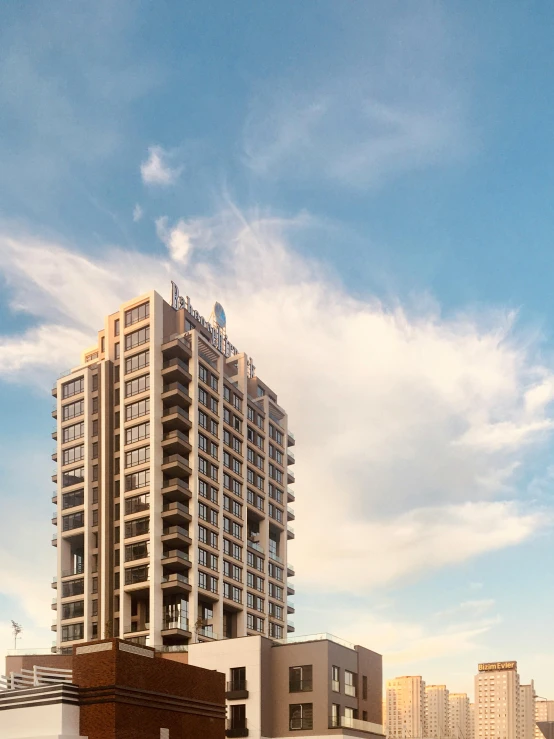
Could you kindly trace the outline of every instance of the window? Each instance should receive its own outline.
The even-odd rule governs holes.
[[[149,342],[149,327],[147,326],[129,334],[125,335],[125,350],[127,351],[146,343]]]
[[[198,538],[200,542],[208,545],[215,549],[218,549],[218,534],[207,529],[206,527],[199,525],[198,530]]]
[[[270,503],[268,507],[268,511],[270,516],[275,520],[281,523],[283,522],[283,513],[281,509],[274,505]]]
[[[62,609],[62,619],[70,619],[84,616],[84,601],[82,600],[80,601],[76,601],[71,603],[63,604]]]
[[[147,302],[125,312],[125,326],[127,327],[137,322],[144,320],[149,317],[149,303]]]
[[[84,512],[82,511],[77,513],[62,516],[62,530],[67,531],[84,527]]]
[[[269,625],[269,633],[270,637],[277,639],[283,639],[283,628],[281,625],[270,622]]]
[[[242,547],[232,542],[228,539],[224,538],[224,553],[238,561],[242,561]]]
[[[283,588],[270,582],[268,588],[269,596],[278,600],[283,601]]]
[[[269,601],[268,606],[268,613],[275,618],[280,619],[278,620],[283,620],[283,607]]]
[[[207,407],[208,405],[208,401],[209,395],[204,389],[200,388],[199,387],[198,396],[198,402]]]
[[[120,332],[120,319],[115,319],[114,324],[114,336],[119,336]]]
[[[235,408],[236,409],[240,411],[241,411],[242,405],[242,400],[238,395],[234,394],[233,397],[233,404]]]
[[[229,534],[238,539],[242,539],[242,525],[239,524],[229,519],[228,517],[224,516],[224,525],[223,527],[225,532]]]
[[[218,379],[215,375],[211,374],[210,377],[210,386],[213,390],[217,392],[218,390]]]
[[[223,563],[224,567],[224,575],[238,582],[242,582],[242,568],[226,560],[225,559]]]
[[[330,728],[340,728],[341,723],[340,720],[340,704],[331,704]]]
[[[81,467],[70,470],[62,472],[62,487],[65,487],[84,482],[84,467]]]
[[[218,436],[218,422],[213,419],[210,418],[209,421],[211,434],[217,438]]]
[[[84,458],[84,445],[79,445],[63,450],[62,455],[62,465],[71,464],[80,461]]]
[[[230,403],[231,401],[231,391],[229,387],[225,385],[224,386],[223,391],[224,399],[225,401]]]
[[[125,562],[147,558],[149,555],[149,541],[144,541],[136,543],[132,544],[125,545]]]
[[[62,430],[62,443],[65,443],[82,438],[84,435],[84,422],[81,422],[67,427]]]
[[[213,593],[217,594],[218,590],[218,579],[215,577],[207,574],[203,572],[199,571],[199,575],[198,582],[200,588],[207,590]]]
[[[212,396],[210,396],[210,408],[213,413],[217,415],[218,413],[218,401]]]
[[[230,673],[230,682],[228,688],[229,692],[230,691],[246,690],[246,667],[237,667],[235,668],[231,668]]]
[[[147,350],[132,356],[125,359],[125,375],[139,370],[145,367],[149,366],[149,350]]]
[[[246,710],[246,704],[232,704],[230,707],[229,728],[231,732],[231,736],[243,736],[247,733]],[[231,690],[243,690],[246,688],[231,688]]]
[[[199,411],[199,418],[198,422],[200,427],[206,429],[208,429],[208,415],[201,411]]]
[[[125,383],[125,396],[128,397],[147,391],[150,387],[150,375],[146,374]]]
[[[120,358],[120,343],[118,342],[114,344],[115,356],[115,360],[119,360]]]
[[[145,399],[131,404],[125,407],[125,420],[129,421],[142,416],[149,414],[150,410],[150,398]]]
[[[355,673],[345,670],[344,675],[344,690],[345,694],[354,697],[356,696],[356,677]]]
[[[62,420],[65,421],[83,415],[84,411],[84,400],[80,400],[73,403],[71,403],[62,407]]]
[[[74,624],[62,626],[62,633],[61,638],[62,642],[71,641],[85,638],[84,637],[84,623],[78,623]]]
[[[92,458],[93,460],[98,458],[98,443],[96,440],[92,445]]]
[[[129,515],[135,513],[144,511],[149,509],[149,494],[143,494],[138,496],[134,496],[125,500],[125,515]]]
[[[279,483],[282,483],[283,478],[283,474],[282,471],[277,468],[273,465],[269,463],[269,476],[275,480]]]
[[[84,491],[83,489],[72,492],[63,494],[62,499],[62,509],[66,509],[83,505],[84,503]]]
[[[84,377],[80,377],[76,379],[66,383],[62,385],[62,398],[66,399],[72,396],[84,392]]]
[[[149,526],[150,518],[148,517],[132,520],[125,523],[125,538],[130,538],[135,537],[140,535],[144,535],[149,533]]]
[[[148,486],[150,481],[150,470],[148,469],[142,471],[130,474],[125,476],[125,490],[129,491],[137,489]]]
[[[76,580],[66,581],[62,583],[62,598],[65,598],[84,594],[84,579],[82,578]]]
[[[219,525],[218,524],[218,512],[202,503],[199,503],[199,518],[210,523],[215,526]]]
[[[268,564],[268,572],[269,576],[282,582],[283,582],[283,574],[284,572],[282,568],[270,562]]]
[[[340,692],[340,670],[338,666],[334,665],[332,667],[331,683],[332,685],[332,691],[336,692]]]
[[[206,367],[200,363],[199,364],[199,379],[204,383],[207,385],[209,384],[209,373]]]
[[[289,730],[309,730],[313,729],[313,703],[307,704],[291,704],[289,707]]]
[[[230,496],[225,495],[223,497],[223,505],[225,510],[228,511],[237,517],[242,519],[242,505],[229,497]]]
[[[150,458],[150,446],[145,446],[125,453],[125,468],[131,467],[148,462]],[[129,489],[134,489],[132,488],[126,488]]]
[[[277,502],[283,505],[283,491],[278,488],[270,483],[269,486],[269,496]]]
[[[362,698],[363,700],[367,700],[368,694],[368,681],[367,676],[364,675],[362,678]]]
[[[149,569],[148,565],[142,565],[142,566],[127,568],[125,571],[125,584],[127,585],[148,581],[149,577]]]
[[[134,426],[125,430],[125,441],[126,445],[132,444],[139,441],[144,439],[149,438],[150,432],[150,421]]]

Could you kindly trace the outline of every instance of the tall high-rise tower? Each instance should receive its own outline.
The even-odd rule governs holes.
[[[449,717],[450,735],[451,739],[473,739],[473,714],[470,710],[470,702],[466,693],[449,693]]]
[[[520,684],[516,661],[509,662],[485,663],[479,665],[479,671],[475,678],[475,739],[488,739],[492,736],[496,739],[520,739],[521,735],[520,718]]]
[[[287,562],[287,542],[295,536],[288,523],[295,518],[287,503],[294,500],[292,471],[294,438],[288,427],[287,412],[279,406],[276,394],[257,377],[251,359],[228,342],[223,309],[217,303],[208,322],[173,287],[171,304],[154,291],[127,302],[106,318],[96,344],[83,352],[80,365],[59,379],[53,390],[57,470],[52,480],[57,483],[54,545],[58,547],[57,596],[57,647],[68,647],[79,641],[118,635],[167,650],[198,641],[260,633],[277,639],[294,630],[286,616],[294,610],[286,598],[294,591],[287,578],[295,573]]]
[[[520,699],[519,703],[520,713],[520,739],[534,739],[535,727],[535,710],[536,695],[533,680],[530,684],[520,685]]]
[[[387,681],[386,688],[386,716],[387,736],[402,739],[413,739],[424,736],[425,690],[425,683],[420,676],[402,676]]]
[[[449,692],[446,685],[427,685],[425,688],[425,706],[424,729],[424,736],[433,739],[446,739],[450,734],[449,709]]]

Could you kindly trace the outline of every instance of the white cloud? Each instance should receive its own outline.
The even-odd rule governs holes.
[[[214,218],[156,224],[168,248],[168,260],[110,248],[92,259],[58,245],[23,236],[0,236],[0,271],[7,279],[13,307],[34,316],[40,324],[40,341],[48,350],[48,361],[41,361],[42,351],[26,349],[22,361],[29,370],[39,362],[51,383],[55,371],[52,356],[62,369],[78,361],[76,344],[85,333],[89,344],[107,313],[129,298],[153,288],[165,295],[173,278],[206,316],[215,299],[225,306],[232,343],[253,355],[260,376],[277,391],[297,438],[296,541],[290,545],[290,559],[296,563],[298,587],[305,591],[347,590],[358,591],[421,575],[526,540],[550,522],[550,512],[527,500],[525,487],[518,489],[516,474],[525,469],[528,454],[542,444],[551,424],[547,402],[528,402],[534,388],[552,380],[550,371],[535,360],[532,340],[523,341],[514,324],[515,317],[496,311],[479,315],[442,318],[436,305],[413,313],[397,305],[389,307],[372,296],[354,299],[320,263],[303,258],[288,245],[291,229],[298,240],[315,222],[304,214],[288,220],[267,214],[248,216],[231,207]],[[12,378],[20,347],[32,343],[29,337],[14,335],[1,339],[6,359],[0,366],[0,376]],[[498,429],[494,443],[460,443],[485,429]]]
[[[139,204],[134,205],[133,214],[133,222],[138,222],[142,219],[143,215],[143,210]]]
[[[160,146],[151,146],[148,150],[148,157],[145,161],[141,163],[140,170],[143,183],[148,185],[167,186],[175,184],[181,173],[183,168],[170,166],[169,161],[172,155]]]

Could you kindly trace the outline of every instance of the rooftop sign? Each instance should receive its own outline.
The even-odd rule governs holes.
[[[506,662],[484,663],[480,663],[478,666],[478,671],[481,672],[495,671],[510,670],[517,670],[517,661],[508,661]]]
[[[171,305],[176,310],[184,309],[211,334],[212,345],[227,357],[239,354],[239,352],[233,344],[227,339],[226,328],[226,317],[225,312],[220,303],[215,302],[209,322],[192,307],[189,296],[184,297],[180,295],[178,286],[172,281],[171,286]],[[252,379],[255,375],[255,368],[251,357],[247,358],[247,376]]]

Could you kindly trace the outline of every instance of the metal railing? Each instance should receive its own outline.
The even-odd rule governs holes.
[[[283,564],[283,559],[278,555],[270,550],[268,553],[269,558],[274,561],[278,563]]]
[[[228,692],[243,691],[247,690],[247,681],[244,679],[238,679],[232,680],[227,682],[226,687],[226,691]]]
[[[313,730],[313,717],[307,717],[305,718],[291,718],[289,722],[289,728],[292,732],[292,730]]]
[[[83,562],[75,564],[73,567],[65,570],[62,570],[61,574],[62,578],[63,578],[75,575],[79,575],[84,574],[85,570],[85,566]]]
[[[166,559],[177,558],[182,559],[189,562],[189,555],[181,550],[170,550],[162,553],[162,559]]]
[[[170,511],[179,512],[185,514],[189,514],[189,508],[183,504],[174,500],[173,502],[166,503],[163,505],[162,512],[172,512]]]
[[[188,577],[179,573],[173,573],[162,578],[161,582],[163,583],[180,582],[185,584],[189,584],[189,580]]]
[[[189,623],[188,618],[181,616],[182,617],[176,616],[175,617],[169,616],[164,616],[162,624],[162,629],[165,630],[176,629],[180,629],[185,631],[189,631]]]
[[[171,391],[176,390],[181,392],[189,398],[188,388],[185,387],[182,383],[176,382],[168,383],[163,385],[163,393]]]
[[[293,680],[289,681],[289,692],[311,692],[313,689],[313,682],[312,678],[307,678],[309,679]]]
[[[172,358],[174,359],[164,361],[161,369],[168,369],[171,367],[178,367],[189,374],[190,374],[188,364],[182,360],[178,358]]]
[[[172,526],[168,527],[164,527],[162,533],[163,537],[164,536],[175,534],[178,534],[183,536],[189,538],[189,534],[188,530],[180,526]]]
[[[162,419],[166,417],[174,414],[178,414],[182,416],[187,420],[190,420],[189,415],[186,411],[179,406],[172,406],[165,409],[162,415]]]
[[[264,552],[264,548],[258,543],[249,539],[247,542],[247,546],[263,554]]]
[[[379,734],[383,734],[383,726],[381,725],[355,718],[344,716],[329,716],[329,728],[349,728],[354,730],[374,733]]]

